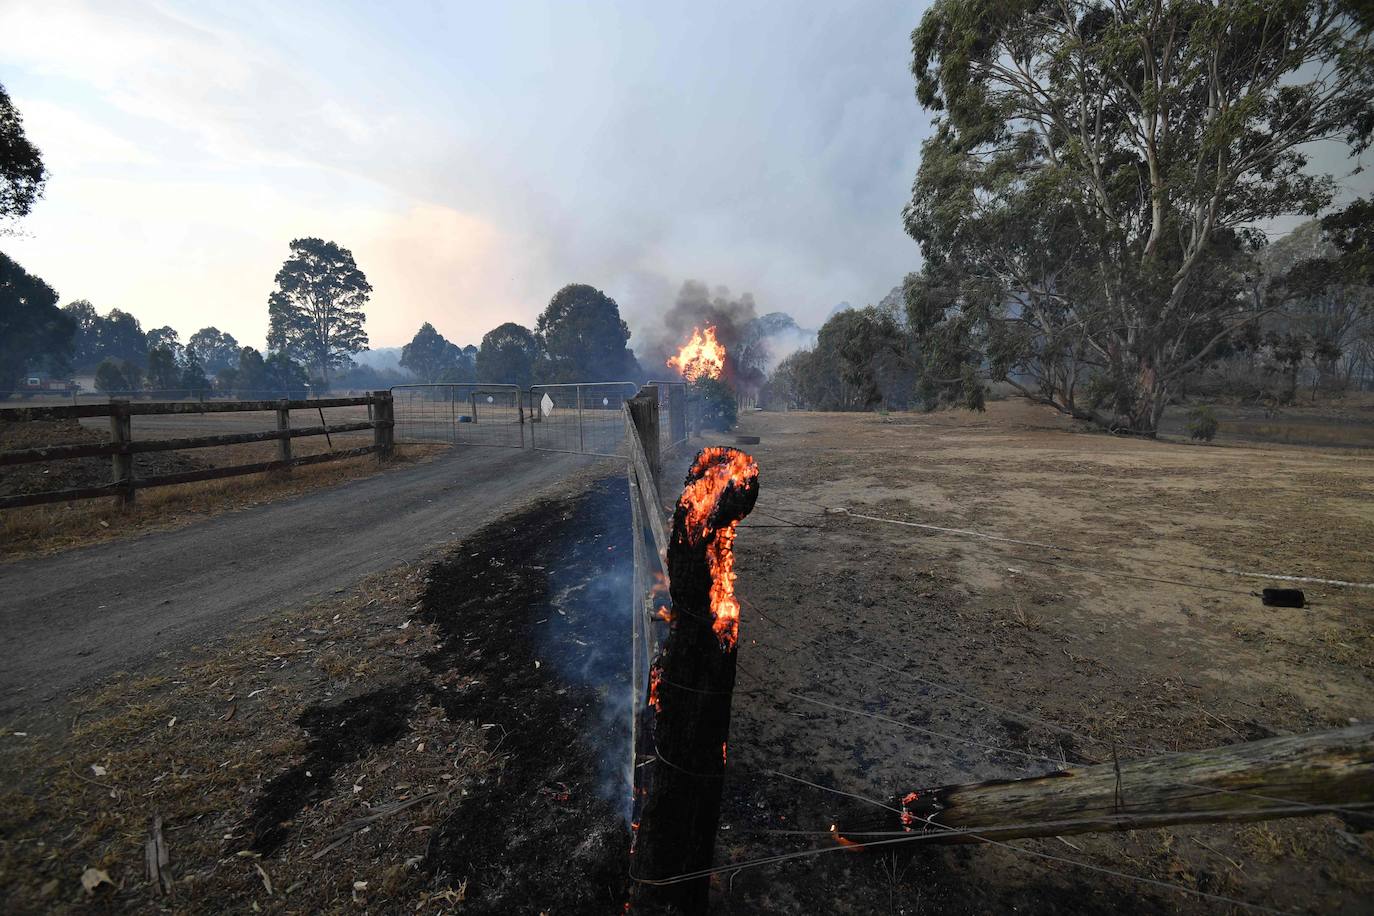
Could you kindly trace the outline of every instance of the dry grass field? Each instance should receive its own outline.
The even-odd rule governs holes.
[[[1374,466],[1362,450],[1153,442],[1075,431],[1054,415],[1018,402],[997,402],[984,414],[746,414],[739,432],[760,436],[761,499],[735,540],[744,620],[717,860],[738,867],[714,879],[714,908],[723,913],[1080,913],[1365,912],[1374,887],[1374,843],[1364,821],[1333,816],[856,854],[832,844],[828,826],[861,803],[920,788],[1341,726],[1374,711],[1374,591],[1308,583],[1306,609],[1265,608],[1257,593],[1267,581],[1218,569],[1374,582]],[[27,780],[0,802],[0,868],[12,875],[10,911],[52,911],[611,912],[625,881],[598,870],[622,861],[628,834],[607,828],[605,763],[617,760],[615,712],[628,659],[628,627],[617,604],[627,564],[623,467],[610,460],[446,549],[434,564],[409,566],[230,638],[74,696],[62,718],[6,731],[0,753]],[[144,873],[144,842],[160,816],[173,880],[166,895]],[[663,490],[673,493],[689,455],[669,460]],[[263,810],[297,783],[304,803]],[[1013,539],[1006,541],[894,524],[903,521]],[[113,882],[84,891],[79,880],[89,867]],[[758,858],[794,851],[807,856],[753,867]]]
[[[879,800],[916,788],[1049,771],[1060,761],[1108,760],[1346,725],[1374,714],[1374,590],[1307,584],[1307,609],[1265,608],[1258,589],[1277,583],[1218,568],[1374,583],[1374,466],[1367,451],[1154,442],[1074,431],[1054,413],[1009,400],[990,405],[987,413],[877,415],[749,414],[740,429],[763,438],[753,451],[762,469],[761,500],[736,541],[746,633],[731,749],[733,813],[725,857],[741,861],[779,851],[781,829],[824,831],[850,800],[770,774],[779,772]],[[1227,905],[1088,870],[1107,868],[1286,910],[1359,913],[1374,890],[1373,837],[1331,816],[1289,822],[1192,828],[1018,843],[1026,849],[979,847],[891,860],[888,882],[848,855],[739,873],[725,898],[732,912],[796,911],[820,885],[865,907],[887,908],[871,894],[876,882],[903,907],[964,911],[1096,911],[1133,899],[1135,910],[1225,911]],[[990,534],[1036,545],[902,526],[901,521]],[[1047,861],[1036,854],[1084,861],[1088,868]]]

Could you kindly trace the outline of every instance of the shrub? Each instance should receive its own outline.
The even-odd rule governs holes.
[[[702,378],[692,384],[695,393],[701,400],[701,424],[703,428],[714,429],[726,432],[734,428],[737,418],[737,406],[735,393],[729,385],[719,379]]]
[[[1211,408],[1207,406],[1198,406],[1189,411],[1188,416],[1187,429],[1192,439],[1211,442],[1219,429],[1219,422]]]

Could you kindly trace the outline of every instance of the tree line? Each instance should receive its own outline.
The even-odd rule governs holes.
[[[931,115],[935,134],[925,142],[904,223],[924,254],[924,267],[901,284],[901,308],[857,310],[832,317],[815,348],[782,364],[767,387],[777,398],[819,408],[864,409],[883,403],[981,407],[992,385],[1000,385],[1104,428],[1154,436],[1166,405],[1193,389],[1282,402],[1296,397],[1299,374],[1336,391],[1374,370],[1374,316],[1371,312],[1373,203],[1361,199],[1332,214],[1338,181],[1311,169],[1311,143],[1341,139],[1353,156],[1367,150],[1374,127],[1374,53],[1369,5],[1332,2],[1028,0],[993,5],[976,0],[938,0],[912,34],[911,66],[919,101]],[[1325,214],[1272,245],[1255,226],[1265,220]]]
[[[365,307],[373,289],[349,249],[320,238],[293,239],[268,300],[267,353],[242,345],[230,334],[210,325],[182,340],[176,329],[165,326],[145,331],[136,316],[116,308],[102,315],[91,302],[80,299],[59,309],[55,290],[0,252],[0,398],[11,395],[27,375],[67,378],[76,372],[94,372],[96,389],[113,394],[175,389],[248,396],[269,392],[296,395],[333,386],[364,387],[391,379],[356,366],[353,357],[368,348]],[[509,321],[486,333],[479,346],[460,346],[447,340],[427,321],[403,349],[400,365],[421,382],[500,382],[522,385],[603,379],[641,380],[645,375],[628,343],[631,334],[613,299],[587,284],[569,284],[555,293],[532,329]],[[41,196],[48,176],[38,149],[26,137],[21,116],[0,84],[0,220],[11,221],[27,215]]]

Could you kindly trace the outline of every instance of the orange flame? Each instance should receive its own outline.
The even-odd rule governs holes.
[[[710,326],[702,333],[699,328],[694,328],[692,338],[681,347],[677,355],[669,358],[667,362],[668,367],[675,369],[687,380],[694,382],[704,377],[714,379],[719,378],[723,370],[726,351],[716,338],[716,327]]]
[[[901,801],[902,809],[899,817],[904,830],[910,833],[918,820],[917,816],[908,807],[920,798],[920,792],[913,791],[904,796]]]
[[[710,518],[726,489],[732,485],[743,486],[758,476],[759,468],[753,458],[742,452],[721,447],[710,447],[702,450],[688,476],[696,478],[683,491],[678,504],[687,512],[685,520],[688,537],[697,540],[715,535],[707,546],[706,554],[711,577],[710,604],[714,619],[713,626],[723,650],[733,649],[737,641],[741,606],[734,594],[734,559],[732,547],[738,521],[733,521],[719,531],[710,527]]]
[[[841,845],[852,850],[856,851],[862,848],[862,845],[846,838],[839,833],[838,828],[836,824],[832,824],[830,828],[830,833],[835,841]]]
[[[663,675],[663,669],[655,665],[650,672],[649,692],[648,703],[657,711],[661,711],[661,700],[659,696],[658,691]]]

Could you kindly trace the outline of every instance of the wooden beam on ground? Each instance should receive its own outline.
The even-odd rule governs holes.
[[[898,797],[892,806],[910,812],[909,826],[914,833],[928,833],[921,842],[956,843],[1127,830],[1185,824],[1250,821],[1307,816],[1337,811],[1374,818],[1374,724],[1365,723],[1334,731],[1274,738],[1216,748],[1069,769],[1041,776],[916,790],[915,798]],[[862,815],[840,823],[838,835],[856,844],[890,838],[904,827],[896,815],[876,819]]]

